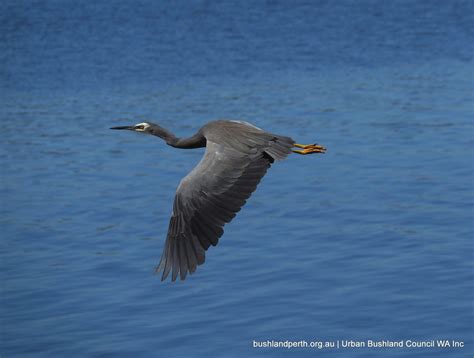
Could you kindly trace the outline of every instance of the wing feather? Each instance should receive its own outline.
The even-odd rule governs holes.
[[[211,245],[216,246],[219,239],[223,234],[223,226],[232,220],[251,195],[275,159],[281,159],[288,155],[293,142],[284,137],[277,144],[272,144],[273,134],[267,141],[267,146],[263,145],[257,134],[251,132],[245,137],[235,138],[235,142],[242,148],[242,143],[246,145],[244,153],[229,145],[218,144],[208,140],[204,156],[200,163],[182,180],[177,190],[169,225],[167,237],[161,259],[156,271],[162,273],[162,281],[171,273],[171,278],[174,282],[179,276],[182,281],[186,278],[187,273],[193,274],[197,267],[205,262],[205,252]]]

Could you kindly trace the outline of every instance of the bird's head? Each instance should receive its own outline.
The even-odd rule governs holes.
[[[143,133],[152,134],[153,130],[153,129],[156,125],[152,123],[146,122],[142,122],[131,126],[120,126],[112,127],[109,129],[122,130],[129,130]]]

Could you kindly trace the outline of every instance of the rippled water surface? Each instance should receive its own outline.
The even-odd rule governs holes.
[[[473,354],[473,114],[473,1],[403,1],[399,1],[185,2],[1,1],[0,13],[1,223],[1,357],[141,357],[352,356],[458,357]],[[153,120],[181,135],[190,135],[209,120],[218,118],[244,119],[275,133],[289,135],[303,143],[318,142],[329,148],[326,156],[294,156],[273,166],[249,202],[227,229],[218,246],[207,251],[206,263],[184,282],[162,282],[152,273],[161,253],[175,189],[181,179],[199,160],[204,150],[181,151],[168,147],[157,138],[108,130],[109,126]],[[253,348],[253,340],[328,341],[396,340],[463,340],[465,348],[334,349],[330,350]]]

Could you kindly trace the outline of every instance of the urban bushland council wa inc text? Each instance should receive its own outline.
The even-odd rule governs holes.
[[[314,348],[318,349],[345,348],[464,348],[464,342],[462,341],[444,339],[420,341],[414,340],[402,340],[398,341],[384,340],[369,340],[362,341],[348,340],[324,341],[308,341],[304,340],[296,341],[276,341],[274,340],[258,341],[253,340],[253,348]]]

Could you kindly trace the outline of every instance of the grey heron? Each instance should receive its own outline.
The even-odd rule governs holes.
[[[160,262],[156,269],[157,273],[162,272],[162,282],[172,272],[172,282],[179,278],[184,281],[188,272],[192,274],[205,260],[205,252],[211,245],[215,246],[222,235],[224,225],[232,220],[256,188],[261,179],[275,160],[282,160],[292,152],[303,155],[315,153],[323,153],[327,150],[319,144],[297,144],[292,138],[267,132],[247,122],[228,120],[218,120],[207,123],[189,138],[179,138],[161,126],[150,122],[144,122],[129,126],[111,127],[117,130],[128,130],[153,135],[161,138],[169,145],[176,148],[188,149],[206,147],[205,154],[197,166],[185,177],[181,180],[176,192],[166,240]]]

